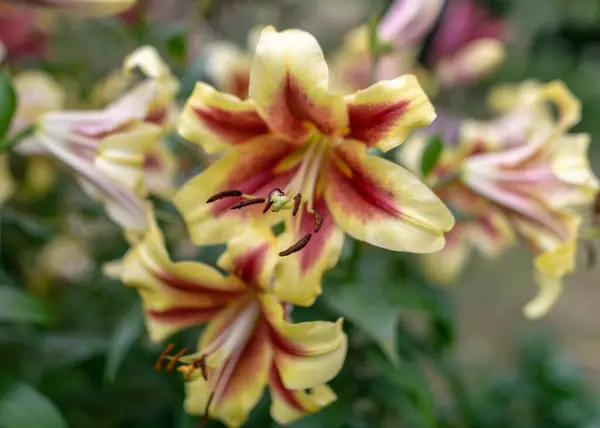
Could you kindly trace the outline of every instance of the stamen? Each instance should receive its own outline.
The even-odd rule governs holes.
[[[226,190],[221,192],[220,192],[210,197],[206,202],[207,203],[211,203],[216,201],[222,199],[230,197],[238,197],[242,196],[242,192],[238,190]]]
[[[208,401],[206,406],[204,415],[198,426],[198,428],[203,428],[209,420],[210,419],[209,412],[210,405],[211,405],[215,395],[214,391],[209,397]]]
[[[294,198],[294,205],[292,215],[295,217],[300,207],[302,197],[300,193],[298,193]]]
[[[314,211],[315,222],[314,225],[314,232],[317,233],[320,229],[323,223],[323,215],[318,211]]]
[[[194,367],[196,368],[200,368],[202,376],[206,382],[208,379],[208,375],[205,356],[194,362]]]
[[[232,210],[239,209],[241,209],[247,206],[264,203],[267,200],[264,198],[256,198],[244,201],[243,201],[231,207]]]
[[[293,245],[287,249],[279,253],[279,256],[283,257],[288,256],[297,252],[303,249],[308,243],[312,237],[311,233],[306,234],[306,235]]]
[[[187,348],[183,348],[178,352],[174,355],[169,363],[166,367],[165,371],[168,372],[172,372],[175,367],[179,359],[190,350]]]
[[[263,210],[263,214],[264,214],[272,207],[273,203],[273,201],[272,200],[268,200]]]
[[[162,370],[162,365],[168,356],[175,347],[175,345],[173,344],[169,344],[161,354],[155,364],[155,370],[158,371]]]
[[[285,195],[284,194],[279,188],[275,188],[269,193],[268,200],[263,210],[263,214],[264,214],[273,206],[274,202],[273,197],[275,192],[277,192],[278,193],[280,197]]]

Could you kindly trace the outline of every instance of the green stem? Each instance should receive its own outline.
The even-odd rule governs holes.
[[[36,129],[34,125],[31,125],[21,131],[11,138],[4,140],[0,143],[0,152],[10,151],[13,147],[25,138],[33,135]]]

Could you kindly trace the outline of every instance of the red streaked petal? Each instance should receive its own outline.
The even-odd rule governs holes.
[[[228,378],[216,380],[217,390],[224,387],[221,394],[212,401],[209,411],[209,416],[219,420],[229,426],[241,426],[246,420],[250,412],[259,401],[263,394],[268,381],[269,371],[272,365],[272,350],[269,343],[266,323],[259,321],[243,348],[239,349],[237,355],[230,355],[222,363],[223,365],[234,364]],[[186,384],[186,395],[185,408],[188,413],[199,415],[203,415],[208,404],[207,381],[200,377]],[[226,382],[224,385],[219,382]],[[239,357],[236,362],[235,357]]]
[[[254,100],[261,115],[273,131],[294,141],[303,141],[312,131],[314,126],[325,135],[339,134],[347,125],[347,116],[342,97],[330,94],[328,90],[329,71],[319,44],[313,36],[301,30],[287,30],[279,33],[270,26],[261,33],[251,68],[249,94],[250,98]]]
[[[269,228],[262,228],[248,227],[243,233],[235,237],[228,242],[227,250],[220,258],[217,263],[222,269],[226,270],[237,277],[249,287],[257,291],[271,291],[276,266],[279,261],[275,246],[275,240]]]
[[[369,147],[377,147],[386,152],[402,143],[412,129],[426,126],[432,123],[436,116],[433,107],[428,98],[420,86],[415,76],[407,75],[393,80],[380,82],[368,88],[345,97],[349,118],[349,132],[347,138],[363,142]]]
[[[285,425],[292,423],[301,418],[309,414],[317,412],[334,401],[336,396],[331,389],[324,385],[313,388],[308,392],[303,390],[293,390],[286,388],[276,367],[273,367],[270,372],[269,381],[271,396],[271,416],[277,423]]]
[[[213,153],[225,149],[230,146],[246,143],[258,137],[268,134],[269,130],[266,124],[259,115],[252,100],[242,100],[232,95],[221,93],[204,83],[200,82],[187,102],[178,124],[178,132],[185,139],[200,145],[209,153]]]
[[[325,197],[329,210],[339,227],[354,238],[391,250],[426,253],[440,250],[444,244],[444,233],[452,228],[454,221],[450,212],[434,193],[413,175],[398,165],[381,158],[366,155],[362,144],[348,141],[336,149],[330,157],[325,174]]]

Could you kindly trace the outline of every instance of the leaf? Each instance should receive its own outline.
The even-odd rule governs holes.
[[[397,364],[399,360],[396,344],[396,328],[398,324],[398,309],[386,297],[378,283],[370,283],[363,286],[359,283],[355,286],[348,285],[330,289],[325,296],[325,302],[369,336],[382,348],[392,363]]]
[[[0,322],[33,323],[31,324],[51,325],[54,321],[54,317],[47,307],[43,302],[21,290],[11,287],[4,286],[0,288]]]
[[[68,424],[59,411],[51,401],[32,387],[22,382],[14,382],[3,379],[0,383],[2,386],[2,393],[0,393],[0,426],[3,428],[68,428]]]
[[[441,138],[438,134],[429,139],[424,150],[421,160],[420,166],[422,177],[427,177],[431,171],[435,168],[443,151],[443,143]]]
[[[11,77],[7,71],[3,71],[0,75],[0,141],[3,141],[9,129],[17,104],[17,99],[14,87],[13,86]],[[7,150],[8,148],[3,147],[3,144],[0,144],[0,150]]]
[[[104,354],[107,348],[109,343],[107,339],[97,334],[83,333],[62,333],[60,334],[46,334],[41,341],[40,346],[40,353],[45,356],[44,363],[44,370],[58,369],[71,366],[96,356]]]
[[[104,378],[105,382],[114,382],[118,371],[126,355],[130,348],[143,331],[143,315],[141,307],[137,300],[132,307],[121,320],[115,330],[107,357],[107,362],[105,367]]]

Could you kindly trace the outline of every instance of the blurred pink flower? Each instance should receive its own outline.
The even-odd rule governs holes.
[[[475,0],[448,0],[437,27],[434,31],[428,51],[424,60],[426,66],[437,70],[443,84],[465,83],[480,77],[494,70],[503,58],[503,46],[506,36],[506,30],[504,22]]]
[[[3,44],[6,50],[6,58],[11,59],[31,55],[41,55],[45,47],[46,35],[41,32],[37,24],[37,12],[32,10],[8,4],[0,3],[0,43]]]

